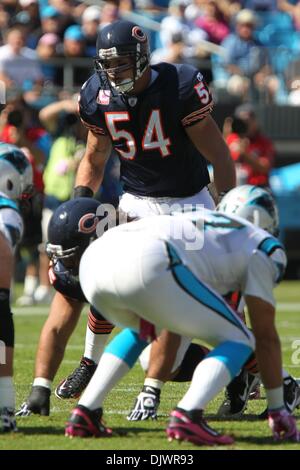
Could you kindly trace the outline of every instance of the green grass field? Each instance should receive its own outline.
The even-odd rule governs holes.
[[[151,450],[189,450],[197,448],[191,444],[174,442],[169,443],[166,439],[164,430],[169,412],[186,390],[189,384],[169,383],[163,388],[159,420],[152,422],[131,423],[126,420],[126,415],[143,383],[143,372],[137,364],[131,372],[110,394],[105,403],[105,421],[117,432],[117,436],[107,439],[69,439],[64,436],[64,424],[76,401],[62,401],[53,396],[51,403],[51,417],[34,416],[18,419],[19,434],[1,436],[0,449],[62,449]],[[17,394],[17,406],[27,397],[31,385],[36,347],[41,328],[46,318],[48,307],[36,307],[32,308],[15,309],[16,341],[15,370],[15,379]],[[254,416],[265,409],[265,399],[251,401],[243,418],[239,420],[216,420],[215,413],[222,400],[222,394],[207,408],[208,421],[215,429],[234,434],[237,443],[229,448],[238,449],[300,449],[300,444],[273,444],[267,423],[258,421]],[[277,323],[282,343],[284,366],[296,377],[300,377],[300,356],[295,349],[295,340],[300,341],[300,282],[285,282],[277,289],[278,309]],[[56,377],[54,386],[77,365],[82,353],[85,333],[86,316],[82,315],[81,320],[69,344],[64,361]],[[300,427],[300,410],[296,413]]]

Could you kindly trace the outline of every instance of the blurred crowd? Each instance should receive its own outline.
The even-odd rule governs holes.
[[[273,165],[274,151],[272,144],[260,130],[253,110],[246,103],[267,103],[300,105],[300,1],[270,0],[129,0],[93,2],[74,0],[0,0],[0,84],[5,84],[7,105],[0,118],[0,140],[18,145],[26,151],[34,167],[36,193],[25,216],[26,231],[20,251],[25,271],[24,293],[18,300],[19,306],[51,301],[52,291],[48,279],[48,259],[44,252],[44,242],[47,237],[47,224],[52,213],[60,203],[70,198],[78,165],[83,154],[86,137],[85,130],[79,121],[77,111],[78,90],[93,72],[93,58],[96,54],[96,40],[99,29],[123,16],[141,25],[149,36],[152,52],[152,64],[162,61],[174,63],[183,62],[193,64],[203,72],[217,103],[228,102],[237,104],[236,114],[225,121],[224,135],[237,166],[239,182],[268,186],[268,175]],[[121,189],[118,180],[118,158],[110,158],[107,173],[99,199],[116,205]]]
[[[298,58],[300,49],[300,2],[296,0],[142,0],[97,1],[95,6],[90,1],[70,0],[2,0],[0,6],[0,80],[5,83],[10,94],[21,90],[27,102],[39,109],[61,95],[61,90],[76,91],[90,75],[96,50],[95,45],[98,30],[121,17],[131,18],[145,28],[148,33],[153,53],[152,63],[161,61],[176,62],[188,62],[200,67],[211,86],[217,100],[236,99],[237,102],[251,100],[268,103],[300,105],[300,62]]]

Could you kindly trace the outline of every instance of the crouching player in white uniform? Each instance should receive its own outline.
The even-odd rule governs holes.
[[[13,145],[0,143],[0,432],[9,432],[17,430],[14,416],[15,400],[15,392],[13,382],[13,360],[14,338],[14,327],[10,303],[10,288],[14,270],[14,252],[17,244],[20,240],[23,232],[23,224],[18,205],[18,200],[27,194],[32,188],[32,168],[30,163],[22,151]]]
[[[254,349],[254,341],[251,333],[221,296],[238,289],[244,294],[256,342],[256,353],[268,401],[269,424],[275,439],[300,440],[295,419],[284,408],[280,344],[274,322],[275,314],[273,288],[281,279],[286,265],[286,256],[278,240],[245,220],[217,212],[203,211],[183,215],[151,217],[112,229],[90,246],[83,255],[80,267],[80,282],[87,299],[112,322],[122,327],[127,326],[145,336],[152,335],[155,324],[158,330],[164,328],[181,335],[202,339],[215,347],[196,368],[190,388],[171,415],[167,431],[169,438],[188,440],[196,444],[231,444],[234,440],[211,429],[204,420],[203,413],[207,405],[235,376]],[[103,436],[111,434],[111,430],[105,428],[101,421],[103,401],[108,391],[98,386],[107,358],[105,353],[91,381],[67,423],[66,436]],[[111,380],[111,389],[117,381]]]

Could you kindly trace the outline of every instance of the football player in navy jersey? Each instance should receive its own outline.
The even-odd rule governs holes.
[[[80,95],[79,110],[82,121],[89,131],[87,141],[86,151],[78,169],[74,196],[93,196],[102,181],[105,164],[113,148],[118,153],[121,164],[121,179],[124,189],[119,206],[121,210],[133,216],[143,217],[149,215],[169,213],[177,204],[177,210],[184,210],[185,205],[203,204],[206,208],[213,209],[214,203],[207,188],[209,181],[206,159],[213,165],[214,181],[219,197],[235,185],[235,169],[222,135],[211,115],[213,104],[210,93],[199,70],[189,65],[163,63],[150,67],[149,60],[149,49],[147,37],[140,27],[128,21],[120,20],[107,26],[100,31],[97,41],[95,65],[96,71],[83,86]],[[153,344],[151,361],[146,384],[159,390],[162,381],[166,379],[173,364],[180,341],[178,336],[164,332],[158,341]]]
[[[14,256],[15,248],[22,238],[23,230],[23,223],[20,211],[20,202],[22,198],[28,197],[32,189],[32,168],[30,162],[22,151],[16,146],[4,143],[0,143],[0,433],[5,432],[12,432],[17,430],[14,416],[15,400],[15,392],[13,382],[14,327],[13,318],[10,303],[10,288],[13,277],[14,269]]]
[[[99,220],[96,214],[100,202],[90,198],[77,198],[62,204],[54,211],[48,227],[48,240],[46,251],[51,261],[49,273],[50,280],[56,292],[50,308],[50,313],[41,333],[35,364],[35,376],[31,392],[16,414],[18,416],[27,416],[33,413],[49,416],[50,411],[50,398],[52,381],[63,359],[66,344],[75,328],[84,305],[87,301],[81,289],[78,278],[78,270],[79,260],[84,250],[96,236],[96,226]],[[89,312],[84,355],[72,378],[69,377],[69,384],[72,388],[72,398],[78,397],[89,381],[96,368],[107,339],[114,326],[107,321],[91,306]],[[60,385],[60,398],[70,398],[68,385],[63,381]]]

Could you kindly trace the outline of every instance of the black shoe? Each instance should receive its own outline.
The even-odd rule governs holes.
[[[144,386],[142,390],[137,397],[134,405],[132,409],[127,417],[127,420],[132,421],[140,421],[150,419],[157,419],[157,411],[159,406],[160,400],[160,390],[157,388],[148,385]]]
[[[251,374],[244,370],[242,370],[240,374],[233,379],[231,383],[227,386],[225,394],[225,399],[220,407],[218,411],[218,416],[226,417],[237,417],[241,415],[246,408],[247,403],[249,396],[252,391],[257,385],[259,378]]]
[[[290,375],[283,380],[284,401],[287,412],[292,413],[295,409],[300,407],[300,387],[294,379]],[[267,408],[259,415],[259,419],[268,419],[268,410]]]
[[[78,398],[84,390],[88,384],[92,377],[98,365],[91,360],[84,357],[80,360],[80,365],[65,379],[59,384],[55,390],[55,394],[58,398],[63,399]]]
[[[66,425],[65,432],[65,436],[70,437],[110,437],[112,434],[112,430],[104,425],[102,418],[103,413],[102,408],[93,411],[81,405],[79,405],[74,408],[70,417]]]
[[[26,401],[21,405],[19,410],[16,412],[16,416],[21,416],[23,417],[28,416],[33,413],[35,414],[39,414],[43,416],[49,416],[50,412],[50,397],[51,391],[49,388],[41,386],[33,386],[30,394]]]
[[[4,433],[17,432],[18,430],[16,425],[15,416],[14,410],[12,408],[4,407],[0,409],[0,433]]]

